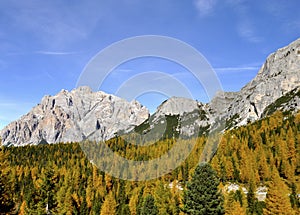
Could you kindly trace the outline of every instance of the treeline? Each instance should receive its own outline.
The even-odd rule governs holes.
[[[206,140],[205,136],[190,140],[180,140],[180,144],[184,145],[194,140],[196,144],[188,158],[177,168],[168,174],[155,180],[134,182],[117,179],[102,172],[88,160],[79,143],[77,143],[1,148],[0,153],[0,210],[2,214],[115,214],[129,214],[138,215],[144,213],[150,204],[157,209],[157,214],[184,214],[184,197],[182,189],[186,189],[186,183],[190,181],[201,156]],[[228,194],[223,192],[225,197],[224,206],[226,214],[276,214],[273,210],[279,210],[278,214],[288,214],[299,213],[299,200],[297,196],[299,186],[300,162],[300,114],[294,115],[277,112],[271,116],[249,125],[225,132],[220,142],[217,152],[211,162],[221,181],[219,190],[228,182],[238,183],[247,188],[249,194],[245,195],[241,190]],[[144,161],[159,157],[174,147],[174,139],[162,140],[149,146],[142,147],[130,144],[130,142],[117,137],[105,143],[121,156],[131,160]],[[265,202],[258,202],[255,196],[255,188],[260,185],[265,185],[269,187],[267,198]],[[97,156],[98,151],[92,152]]]

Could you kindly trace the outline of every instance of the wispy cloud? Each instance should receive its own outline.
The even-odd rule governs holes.
[[[297,32],[299,32],[300,26],[300,18],[297,20],[295,20],[291,21],[282,27],[283,28],[285,32],[289,33],[294,32],[292,33]]]
[[[35,38],[49,47],[53,47],[58,48],[82,39],[87,38],[94,28],[101,17],[95,6],[97,1],[89,3],[81,3],[67,6],[54,1],[49,2],[45,1],[37,1],[35,0],[23,2],[13,0],[1,6],[7,10],[0,11],[7,15],[11,26],[18,26],[18,31],[28,33]]]
[[[217,2],[217,0],[195,0],[194,3],[196,7],[196,9],[197,9],[200,16],[205,16],[209,15],[213,12]]]
[[[44,79],[49,80],[49,79],[54,80],[55,80],[55,77],[53,75],[46,71],[44,71],[33,75],[29,75],[15,74],[12,75],[13,79],[17,80],[18,81],[35,81]]]
[[[261,42],[263,40],[262,37],[258,36],[257,35],[254,27],[248,19],[244,18],[242,19],[241,19],[237,27],[238,34],[243,38],[249,41],[249,42],[256,43]]]
[[[254,66],[247,66],[243,67],[226,67],[214,68],[215,71],[220,72],[236,72],[250,70],[259,70],[260,67]]]
[[[40,55],[73,55],[81,53],[79,52],[71,51],[73,52],[67,51],[54,51],[38,50],[40,51],[24,52],[8,52],[7,51],[6,56],[10,56],[25,55],[29,55],[33,54]]]
[[[36,54],[49,55],[71,55],[78,54],[78,52],[67,52],[51,51],[37,51],[33,52]]]
[[[251,63],[242,65],[232,66],[218,67],[214,67],[214,69],[217,73],[221,74],[222,73],[238,73],[248,71],[258,71],[261,67],[262,63],[260,62],[253,62],[255,63]]]
[[[236,13],[238,17],[238,20],[236,28],[239,36],[252,43],[257,43],[263,41],[263,38],[258,34],[256,29],[252,21],[251,16],[249,13],[249,9],[243,0],[228,0],[227,2],[233,9]]]
[[[286,18],[286,12],[290,11],[289,10],[287,2],[283,1],[263,1],[265,11],[268,13],[269,13],[270,16],[275,17],[282,19]]]
[[[296,13],[292,11],[297,9],[299,8],[293,7],[294,5],[289,2],[281,1],[267,1],[266,0],[264,9],[273,20],[279,23],[280,24],[276,27],[279,28],[289,35],[293,33],[298,33],[299,35],[300,23],[300,17],[298,11]],[[277,21],[281,20],[280,21],[280,22]]]

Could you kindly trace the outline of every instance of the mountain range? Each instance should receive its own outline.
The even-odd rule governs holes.
[[[78,142],[86,139],[98,141],[107,140],[116,136],[133,132],[142,134],[146,137],[164,131],[163,135],[169,137],[181,135],[185,137],[196,136],[214,129],[215,125],[223,122],[224,129],[229,129],[258,120],[271,114],[277,110],[294,112],[300,109],[300,38],[287,46],[279,49],[268,57],[255,78],[247,84],[238,92],[218,92],[209,103],[203,103],[186,98],[172,97],[161,104],[151,116],[148,109],[135,100],[129,102],[121,98],[100,91],[94,92],[88,87],[83,86],[71,91],[63,90],[53,96],[46,95],[40,103],[24,116],[8,125],[0,131],[3,146],[22,146],[32,144],[67,142]]]

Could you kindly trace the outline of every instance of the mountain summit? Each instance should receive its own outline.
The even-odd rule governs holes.
[[[27,114],[16,121],[11,123],[3,129],[0,133],[4,145],[9,145],[11,144],[19,146],[30,144],[38,144],[42,142],[54,143],[63,142],[70,142],[81,141],[87,138],[91,140],[105,140],[113,137],[118,131],[129,131],[141,123],[148,118],[149,113],[148,109],[136,101],[129,102],[113,95],[107,94],[103,92],[94,92],[88,87],[80,87],[69,92],[65,90],[60,91],[56,96],[46,96],[42,99],[41,103],[36,106]]]
[[[243,125],[250,121],[252,122],[261,118],[264,117],[267,110],[275,101],[281,97],[286,95],[293,90],[296,90],[300,85],[300,38],[287,46],[278,50],[270,55],[259,71],[256,77],[238,92],[234,94],[234,99],[230,103],[223,115],[230,120],[231,120],[234,125]]]
[[[213,124],[219,121],[224,121],[227,129],[246,124],[262,118],[276,110],[291,111],[296,111],[300,109],[300,38],[287,46],[278,50],[270,55],[259,71],[256,77],[238,92],[218,92],[211,102],[206,104],[183,98],[173,97],[161,104],[153,115],[149,115],[148,109],[136,101],[129,102],[121,98],[101,92],[93,92],[87,87],[80,87],[70,92],[63,90],[54,96],[45,96],[42,101],[29,112],[18,120],[9,124],[0,133],[4,145],[14,145],[19,146],[31,144],[81,141],[87,139],[99,141],[109,139],[120,133],[127,133],[131,131],[137,131],[141,133],[148,132],[156,126],[169,121],[169,125],[164,126],[171,132],[181,132],[189,136],[197,135],[196,131],[203,131],[211,129]]]

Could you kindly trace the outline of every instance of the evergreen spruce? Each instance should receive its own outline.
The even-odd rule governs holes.
[[[143,205],[144,200],[143,196],[144,188],[143,186],[138,195],[138,199],[136,207],[136,214],[139,215],[141,214],[141,210]]]
[[[216,173],[208,163],[205,163],[198,165],[193,176],[191,180],[187,185],[187,189],[184,193],[184,198],[183,200],[184,206],[182,210],[187,214],[198,215],[221,215],[225,213],[223,206],[224,200],[222,195],[218,189],[218,186],[220,182],[216,174]]]
[[[125,215],[130,214],[128,205],[127,204],[127,198],[125,190],[125,182],[124,180],[120,180],[119,182],[117,195],[116,199],[118,204],[117,209],[117,214],[120,215]]]
[[[297,195],[297,191],[296,191],[297,189],[296,184],[293,182],[291,185],[292,193],[290,195],[290,200],[292,208],[296,209],[296,211],[299,207],[300,209],[300,204],[299,199]]]
[[[144,215],[156,215],[158,214],[158,210],[155,204],[155,203],[154,199],[152,195],[147,195],[144,200],[143,205],[141,209],[141,213],[139,214]]]
[[[255,187],[253,181],[250,181],[250,184],[249,189],[247,195],[247,214],[254,214],[254,213],[256,209],[256,202],[257,200],[255,196]]]

